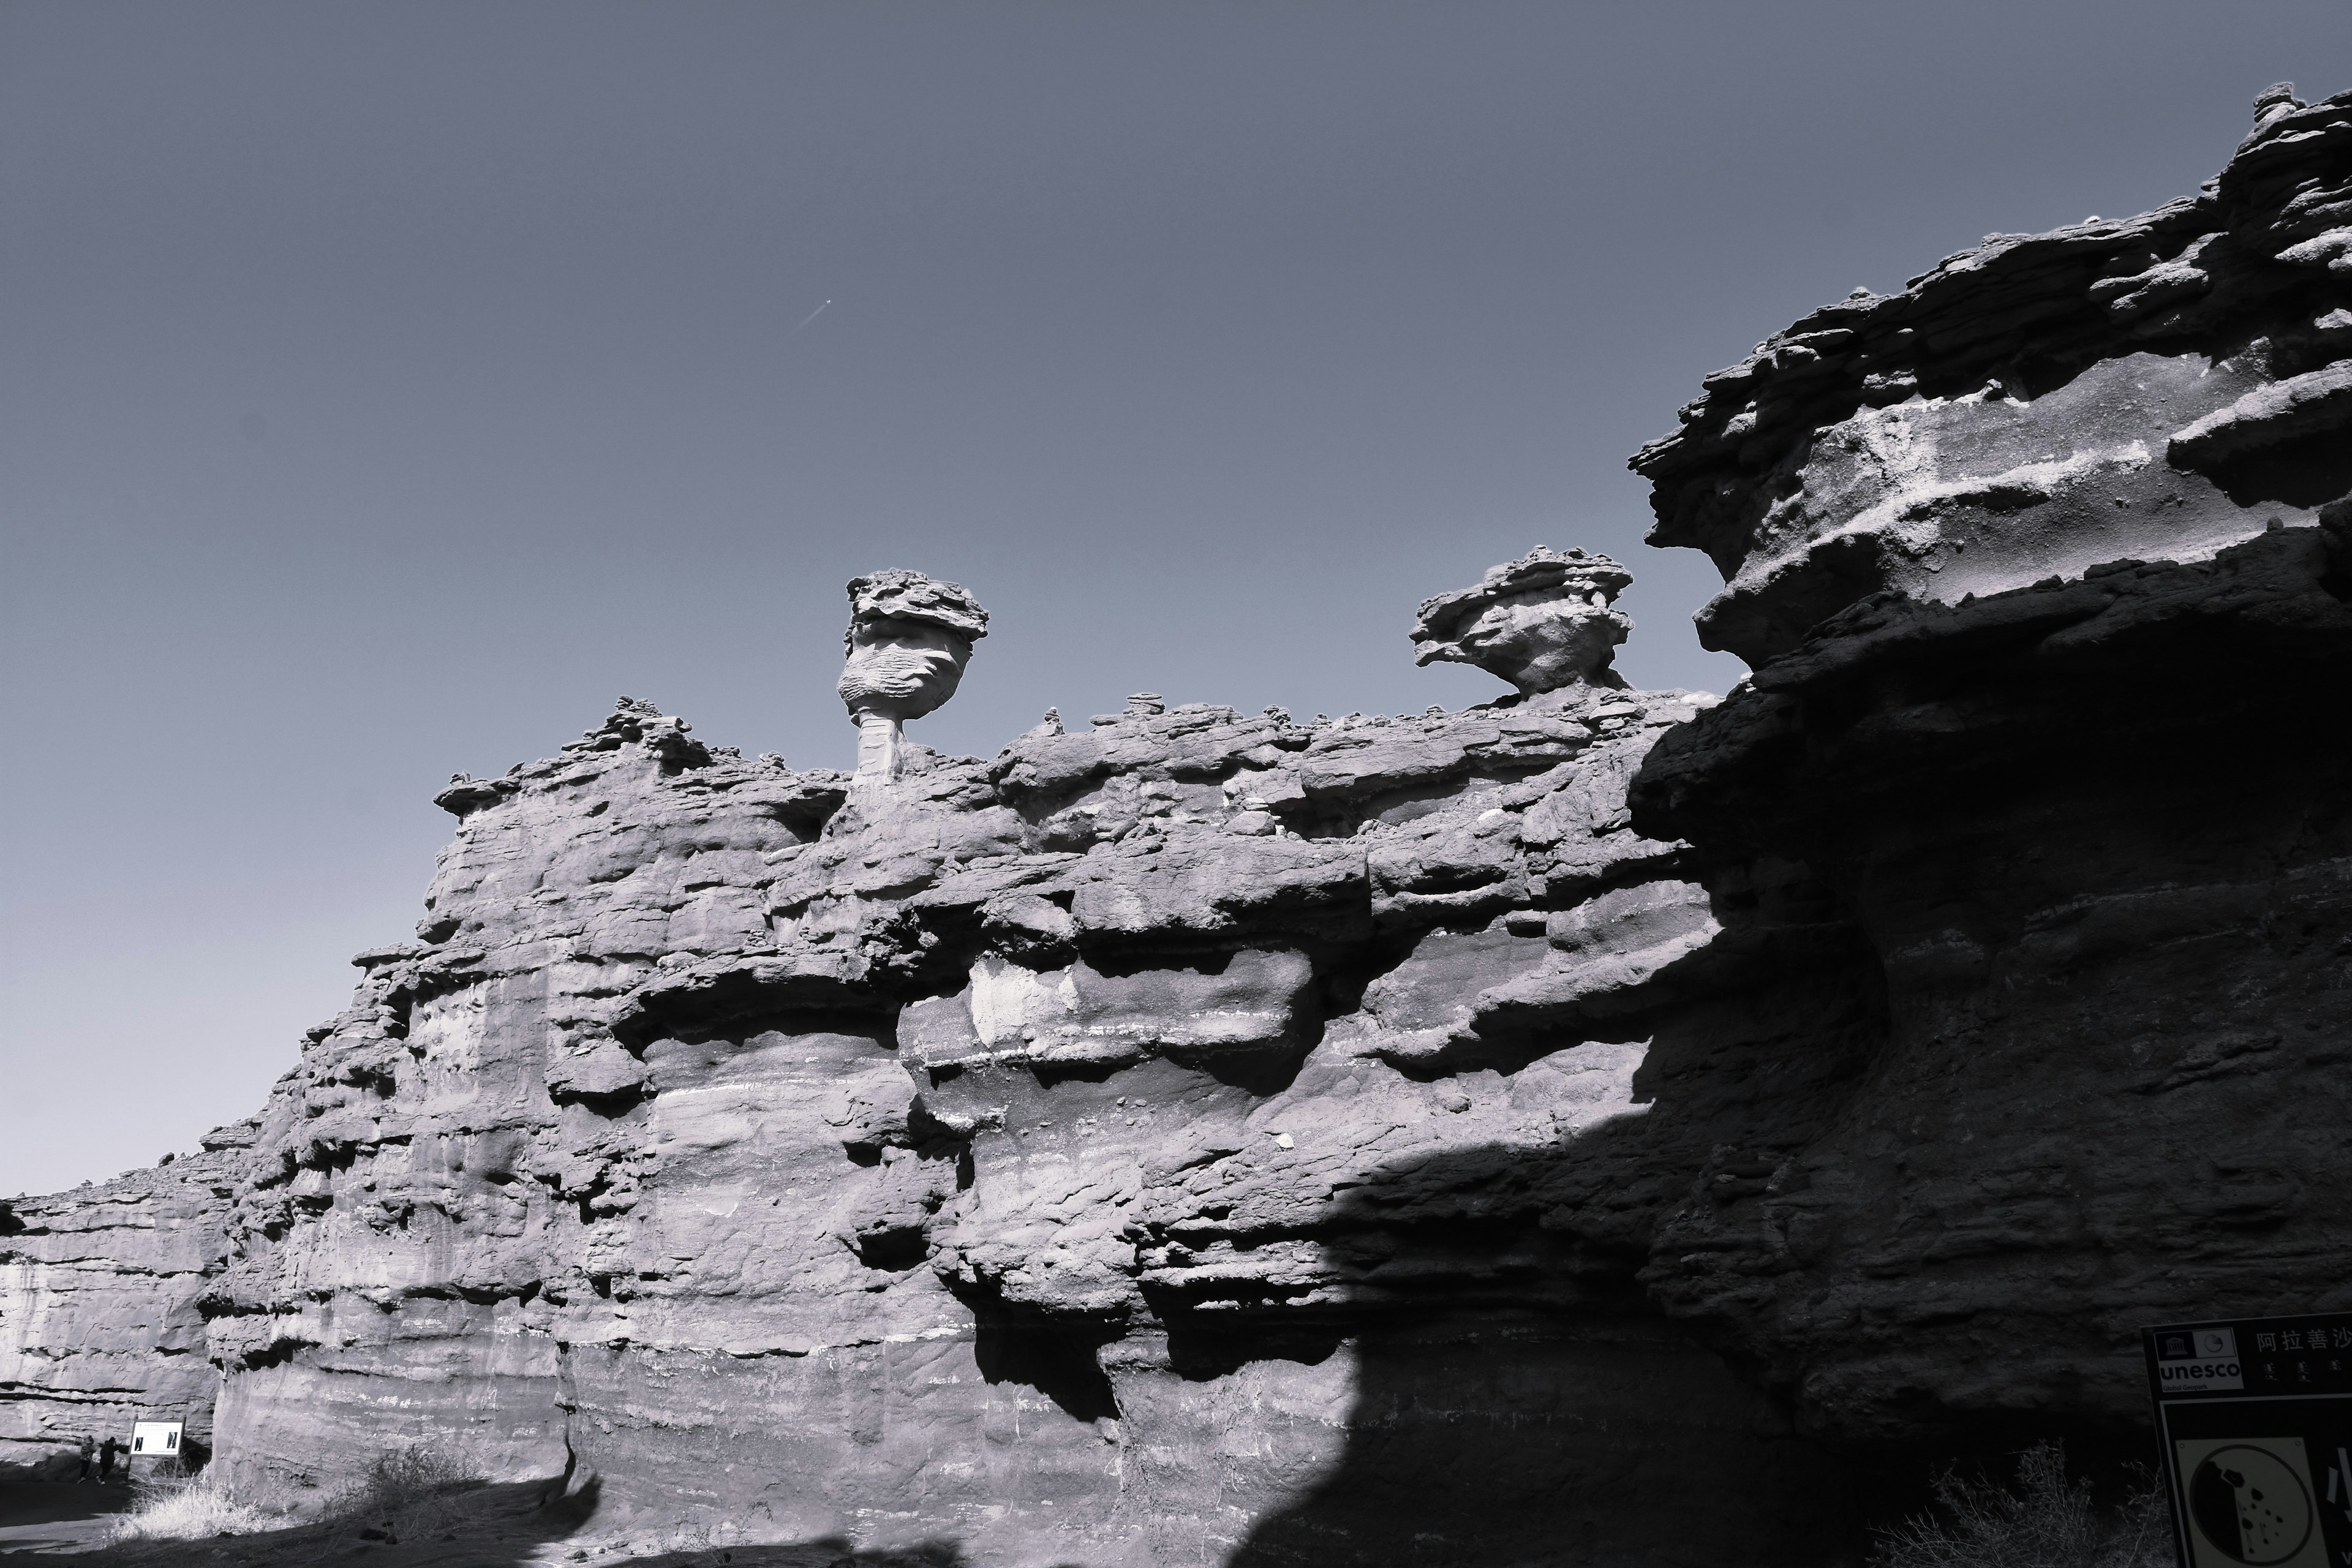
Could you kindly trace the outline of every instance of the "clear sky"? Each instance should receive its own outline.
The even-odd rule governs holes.
[[[551,752],[630,692],[688,718],[707,741],[846,767],[856,739],[833,693],[849,575],[897,564],[961,581],[996,616],[956,702],[913,734],[946,750],[990,754],[1053,703],[1078,721],[1137,691],[1313,714],[1459,706],[1503,689],[1471,668],[1413,669],[1404,636],[1416,603],[1538,542],[1608,550],[1633,567],[1632,679],[1721,689],[1740,667],[1697,648],[1687,617],[1717,584],[1697,554],[1644,549],[1645,491],[1622,466],[1714,370],[1794,316],[1863,284],[1885,290],[1982,235],[2133,213],[2195,189],[2250,127],[2252,96],[2280,78],[2317,97],[2352,86],[2352,6],[2340,0],[1780,4],[1183,3],[670,4],[16,1],[0,7],[0,516],[7,705],[5,947],[0,1012],[0,1194],[60,1188],[154,1158],[257,1106],[308,1026],[344,1005],[352,951],[408,936],[449,819],[428,804],[440,782]]]

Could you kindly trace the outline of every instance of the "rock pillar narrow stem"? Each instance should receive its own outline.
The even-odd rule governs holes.
[[[904,733],[902,720],[867,711],[855,716],[860,731],[856,777],[858,782],[890,782],[898,776]]]

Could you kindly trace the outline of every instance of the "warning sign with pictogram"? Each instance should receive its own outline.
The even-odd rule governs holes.
[[[2143,1338],[2182,1568],[2352,1568],[2352,1313],[2174,1325],[2146,1330]]]

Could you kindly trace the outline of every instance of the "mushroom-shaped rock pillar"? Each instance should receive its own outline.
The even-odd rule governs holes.
[[[1524,558],[1491,568],[1476,586],[1425,600],[1410,638],[1418,645],[1417,665],[1443,660],[1474,664],[1511,683],[1524,697],[1579,685],[1622,689],[1627,683],[1611,668],[1615,649],[1632,631],[1631,618],[1611,606],[1616,595],[1633,580],[1624,566],[1607,556],[1573,549],[1560,553],[1538,545]]]
[[[961,586],[905,570],[887,570],[855,578],[846,586],[853,611],[845,637],[846,664],[836,688],[860,731],[857,780],[884,783],[898,776],[904,721],[932,712],[954,695],[977,640],[984,636],[989,614]]]

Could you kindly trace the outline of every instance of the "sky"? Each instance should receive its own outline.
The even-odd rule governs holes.
[[[0,1194],[58,1190],[191,1147],[205,1128],[251,1112],[354,983],[352,952],[409,936],[450,818],[428,803],[447,777],[550,754],[631,693],[688,718],[705,741],[849,767],[856,736],[833,692],[850,575],[898,565],[961,582],[995,616],[954,703],[910,732],[946,752],[990,755],[1053,704],[1076,722],[1138,692],[1310,714],[1464,706],[1505,689],[1471,668],[1412,666],[1415,605],[1539,543],[1608,551],[1637,573],[1621,668],[1638,685],[1724,689],[1742,666],[1698,647],[1688,617],[1719,583],[1699,554],[1645,548],[1646,489],[1623,466],[1715,370],[1791,319],[1860,285],[1885,291],[1982,236],[2133,213],[2196,189],[2250,128],[2252,95],[2283,78],[2315,98],[2352,87],[2352,6],[2336,0],[1768,3],[710,3],[8,0],[0,6],[0,656],[8,710],[0,977]]]

